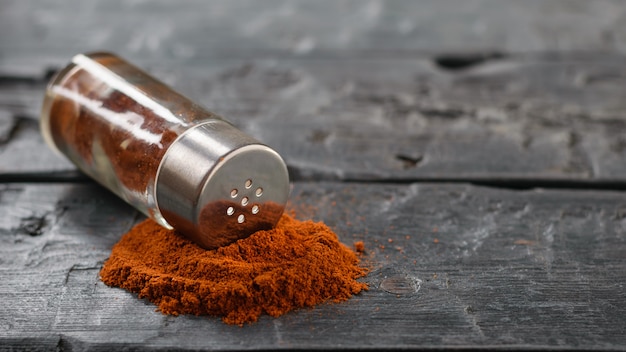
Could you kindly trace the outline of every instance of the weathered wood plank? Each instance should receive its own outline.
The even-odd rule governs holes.
[[[203,317],[168,317],[154,311],[153,306],[122,290],[107,287],[98,281],[98,271],[118,237],[138,220],[137,213],[96,185],[3,185],[0,192],[0,302],[0,343],[34,347],[58,346],[69,349],[150,348],[195,349],[241,349],[382,348],[386,349],[460,347],[626,349],[626,288],[623,284],[626,279],[626,203],[622,193],[590,191],[510,191],[462,185],[417,184],[407,185],[319,183],[295,183],[290,205],[303,217],[323,220],[334,228],[344,243],[364,240],[372,271],[366,279],[372,289],[344,303],[319,306],[315,309],[293,312],[277,319],[264,317],[257,323],[242,328],[223,325],[219,319]]]
[[[345,2],[323,1],[264,1],[187,1],[183,4],[162,1],[140,2],[120,0],[88,5],[79,0],[43,1],[36,4],[17,0],[6,0],[0,3],[0,47],[4,48],[0,62],[0,72],[44,72],[50,64],[61,65],[71,53],[103,49],[115,50],[141,63],[168,60],[185,63],[212,58],[249,58],[253,56],[323,56],[329,52],[357,51],[362,56],[372,57],[385,52],[405,53],[480,52],[496,51],[516,53],[565,51],[624,52],[626,47],[625,24],[619,20],[626,12],[619,0],[577,1],[550,0],[516,1],[480,0],[374,1],[363,2],[355,0]]]
[[[616,20],[626,12],[619,1],[502,1],[484,0],[458,1],[382,1],[337,3],[325,1],[312,4],[303,1],[262,3],[252,1],[167,3],[118,1],[89,5],[73,0],[61,3],[43,2],[35,6],[27,2],[3,1],[0,7],[0,176],[14,181],[22,174],[35,175],[72,172],[74,167],[45,148],[35,128],[46,79],[76,52],[103,49],[117,51],[277,149],[287,160],[296,179],[418,180],[441,179],[487,180],[586,180],[623,183],[626,177],[623,130],[624,93],[623,36],[624,21]]]
[[[297,179],[309,178],[376,180],[464,179],[473,180],[516,179],[626,181],[626,144],[624,140],[626,101],[622,87],[626,79],[622,57],[598,55],[583,59],[571,57],[536,60],[514,57],[486,63],[465,71],[451,72],[437,68],[430,60],[385,59],[299,60],[218,61],[196,66],[155,66],[152,71],[182,92],[197,100],[279,151],[285,158]],[[74,169],[70,163],[55,155],[44,145],[38,132],[37,119],[44,80],[0,84],[0,117],[3,121],[0,130],[0,174],[63,172]]]

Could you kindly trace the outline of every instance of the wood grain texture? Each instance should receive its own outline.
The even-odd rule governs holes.
[[[509,191],[463,185],[418,184],[402,185],[319,183],[295,183],[290,207],[302,217],[326,221],[346,245],[362,239],[367,247],[364,259],[373,270],[366,278],[370,290],[342,304],[329,304],[290,313],[277,319],[265,316],[257,323],[241,327],[226,326],[217,317],[163,316],[154,306],[121,289],[107,287],[98,280],[98,271],[116,240],[140,218],[136,212],[95,185],[13,185],[2,187],[0,294],[3,309],[0,318],[0,346],[9,343],[39,348],[58,346],[63,349],[100,350],[115,348],[231,349],[392,348],[474,347],[626,349],[625,305],[626,255],[626,203],[621,192]]]
[[[75,53],[93,50],[111,50],[121,54],[279,151],[287,160],[296,179],[359,180],[549,180],[571,180],[626,184],[624,122],[626,72],[623,65],[625,11],[618,1],[441,1],[301,2],[187,2],[183,4],[118,1],[89,5],[71,0],[62,3],[42,2],[37,6],[19,1],[0,2],[0,157],[0,178],[15,180],[23,173],[35,178],[49,173],[76,176],[73,166],[44,147],[36,127],[46,80]]]
[[[14,74],[44,71],[52,64],[61,66],[71,53],[107,48],[118,51],[141,63],[169,60],[186,63],[213,58],[241,58],[277,56],[322,57],[328,53],[358,52],[360,56],[370,57],[391,52],[396,55],[420,53],[456,53],[501,51],[515,53],[560,52],[610,52],[623,53],[626,47],[623,18],[626,11],[619,0],[575,1],[550,0],[512,1],[484,0],[360,1],[356,0],[337,2],[326,0],[316,2],[273,0],[260,3],[253,1],[186,1],[182,4],[164,1],[140,2],[121,0],[87,4],[79,0],[41,1],[36,5],[18,0],[4,0],[0,5],[0,46],[4,47],[0,67]]]
[[[273,147],[285,158],[297,179],[406,180],[458,179],[473,180],[570,180],[626,183],[626,151],[623,133],[626,128],[622,113],[626,109],[623,86],[626,77],[621,58],[614,56],[590,56],[585,58],[541,59],[509,58],[483,64],[462,72],[446,72],[428,60],[385,59],[363,60],[358,58],[319,61],[313,60],[267,60],[231,62],[220,61],[198,66],[160,66],[151,70],[180,91],[225,117],[245,131]],[[66,172],[75,170],[70,163],[54,154],[44,145],[38,130],[39,99],[43,96],[43,80],[22,86],[10,82],[0,93],[3,123],[0,133],[0,174]],[[24,98],[14,100],[15,94]]]

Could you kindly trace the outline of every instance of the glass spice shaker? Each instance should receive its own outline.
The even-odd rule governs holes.
[[[279,154],[212,113],[181,95],[141,70],[113,54],[100,52],[76,55],[68,66],[55,75],[47,87],[41,117],[41,131],[48,145],[68,158],[84,172],[140,211],[168,229],[173,228],[204,248],[210,249],[225,245],[259,230],[274,227],[283,212],[289,191],[289,179],[286,166]]]

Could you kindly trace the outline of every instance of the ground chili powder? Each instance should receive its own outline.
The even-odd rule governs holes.
[[[174,315],[185,314],[222,316],[224,322],[231,324],[242,324],[255,321],[264,313],[277,317],[294,309],[313,306],[327,301],[340,302],[368,288],[366,284],[356,280],[366,274],[366,270],[359,266],[359,259],[356,254],[340,242],[334,232],[324,224],[310,221],[299,221],[288,215],[284,214],[276,227],[270,230],[257,232],[247,238],[214,250],[205,250],[171,230],[167,230],[149,219],[137,225],[116,244],[100,273],[102,279],[107,285],[120,287],[136,293],[156,304],[161,312]]]

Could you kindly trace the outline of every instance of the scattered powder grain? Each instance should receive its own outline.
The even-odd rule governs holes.
[[[355,251],[359,254],[363,254],[365,251],[365,246],[363,241],[358,241],[354,243]]]
[[[261,231],[227,246],[206,251],[173,231],[164,229],[151,220],[145,220],[123,236],[115,246],[100,273],[103,282],[108,285],[120,287],[139,294],[139,298],[146,298],[156,304],[161,312],[174,315],[185,314],[221,316],[224,322],[231,324],[242,324],[256,321],[260,315],[265,313],[276,317],[294,309],[313,306],[327,301],[338,302],[346,300],[355,294],[367,289],[367,285],[356,280],[366,274],[366,270],[360,267],[357,255],[338,241],[336,234],[324,224],[297,220],[285,214],[273,230]]]

